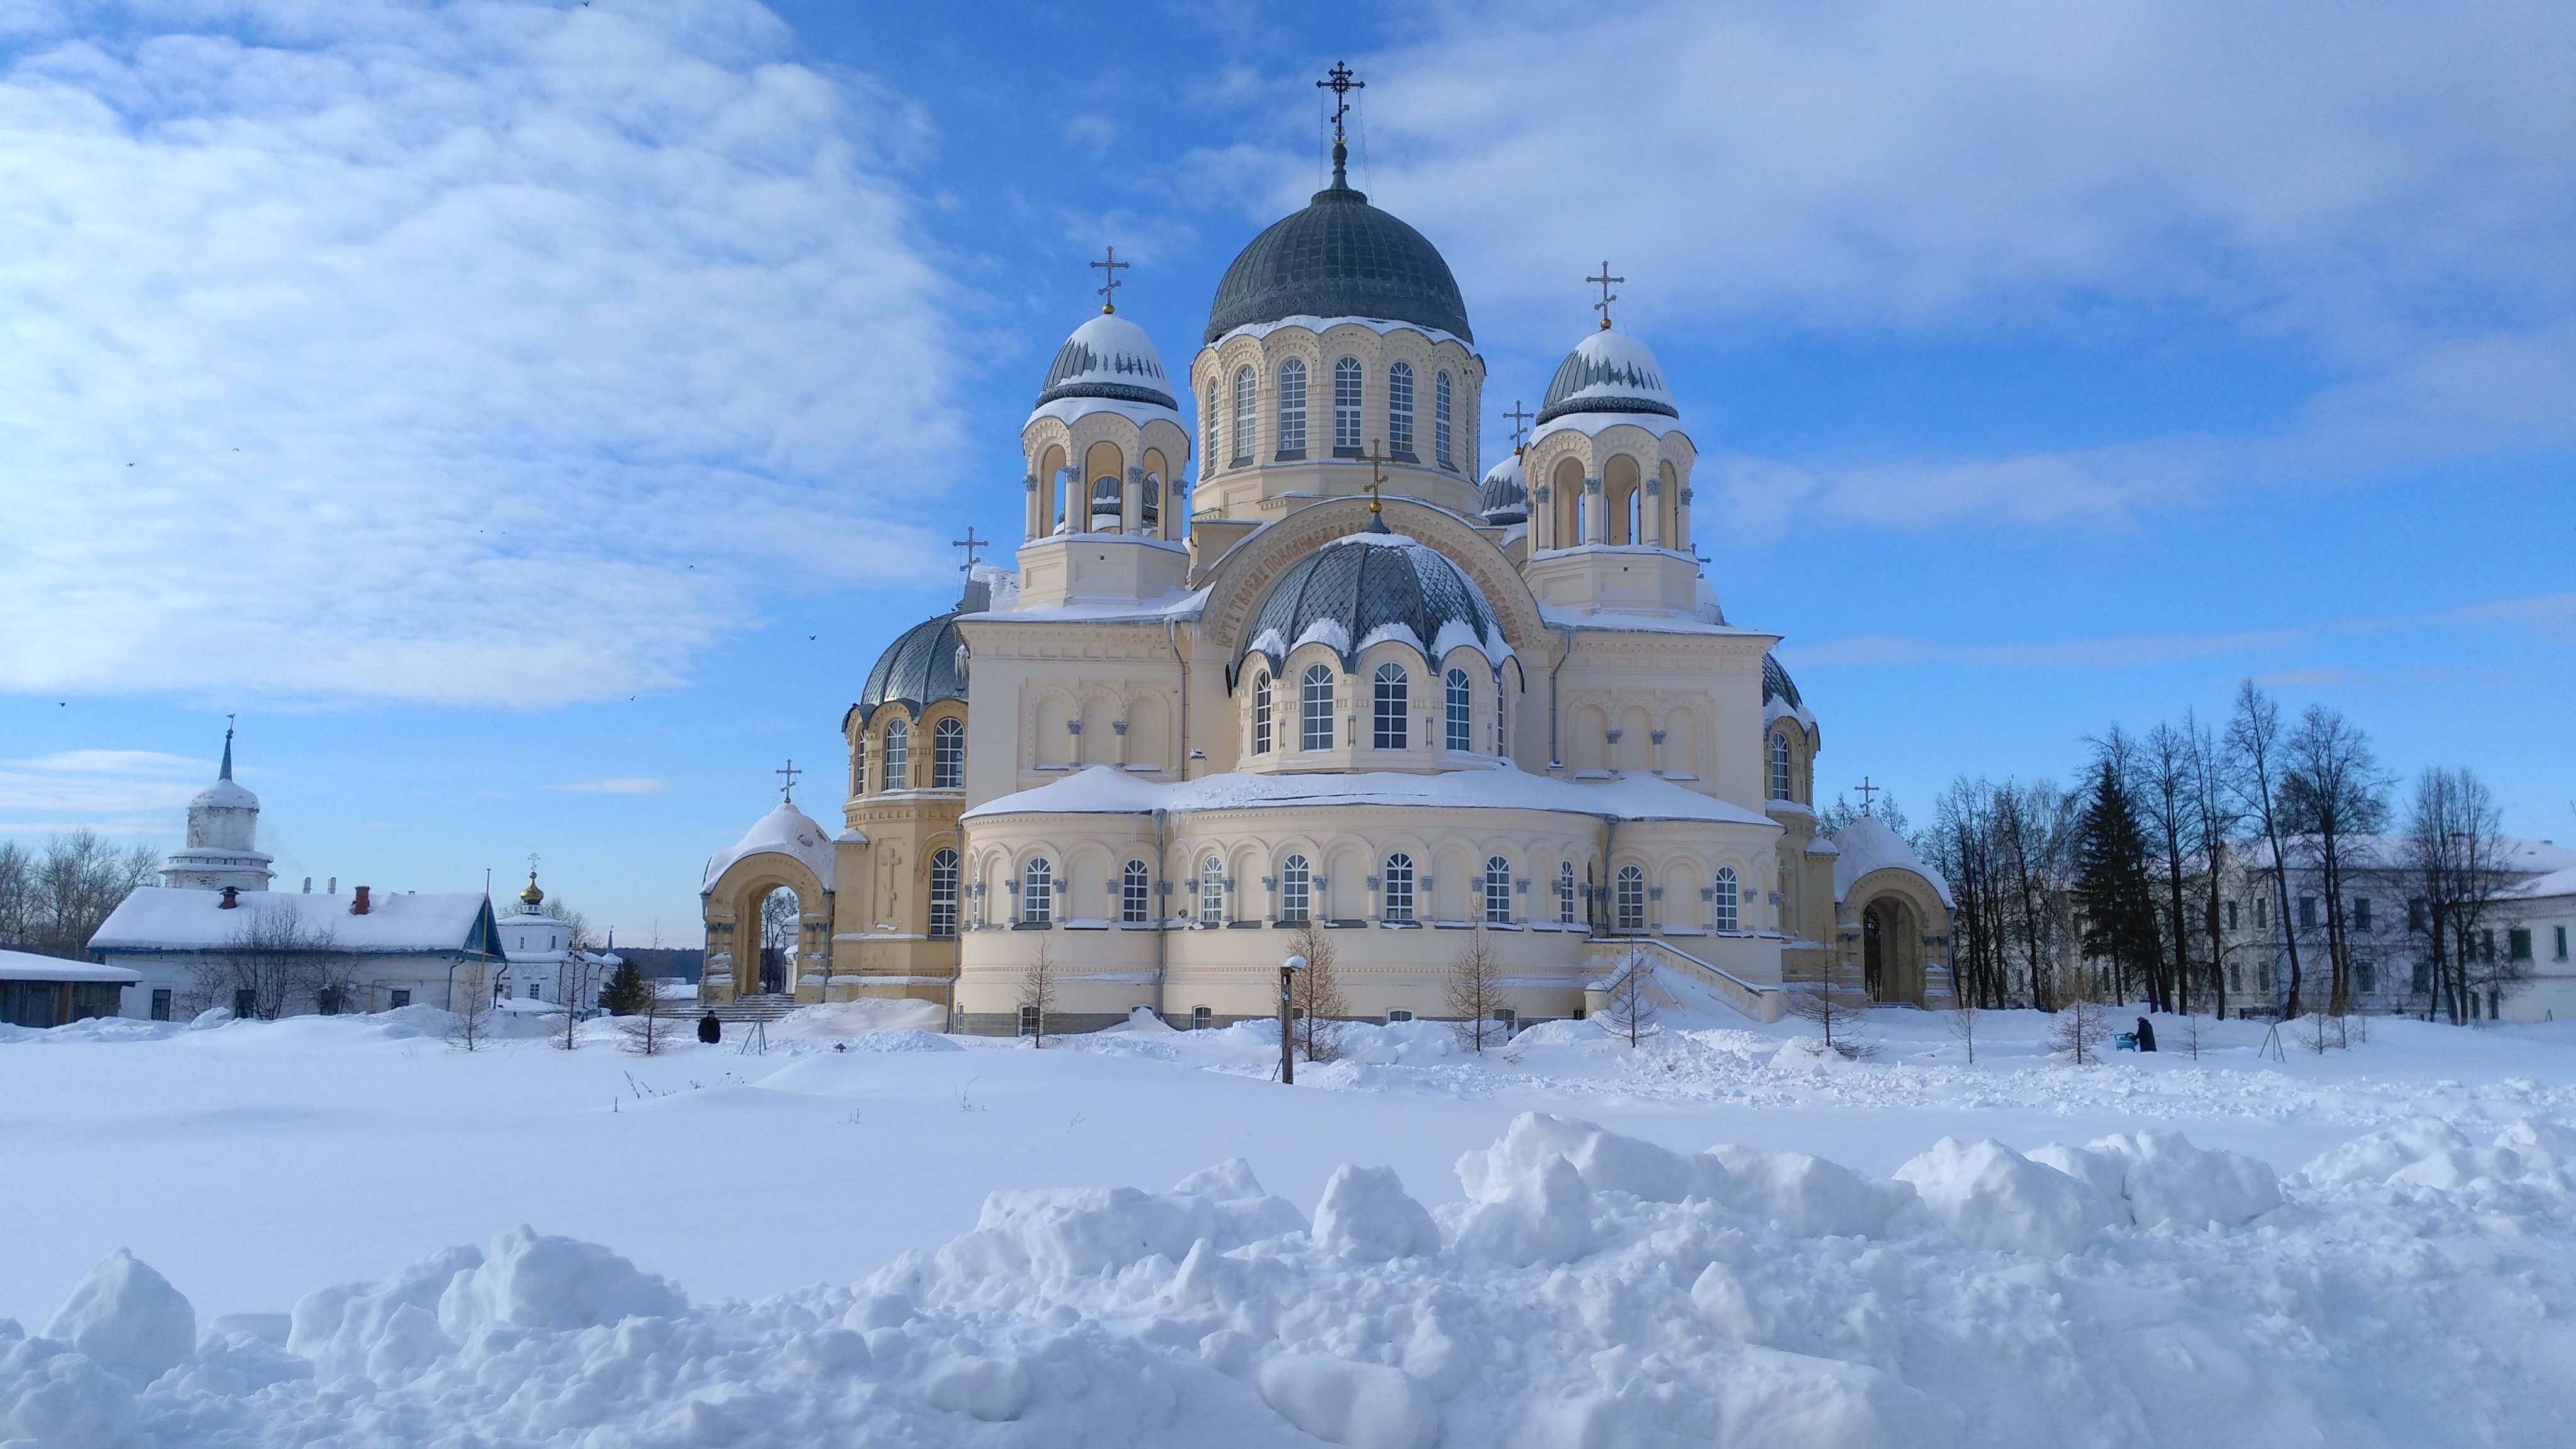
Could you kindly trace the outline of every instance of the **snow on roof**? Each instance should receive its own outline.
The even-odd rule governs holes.
[[[2576,851],[2542,840],[2501,836],[2494,868],[2515,876],[2535,876],[2576,869]],[[2406,870],[2412,840],[2401,834],[2346,836],[2338,847],[2354,868],[2368,870]],[[2235,842],[2234,849],[2248,869],[2269,869],[2272,857],[2268,840],[2258,836]],[[2286,841],[2294,870],[2305,861],[2303,849],[2307,837],[2287,837]]]
[[[1029,415],[1029,422],[1041,418],[1054,418],[1069,425],[1082,416],[1101,413],[1112,413],[1125,418],[1141,427],[1157,421],[1169,422],[1187,432],[1177,411],[1173,408],[1140,401],[1071,395],[1036,406]]]
[[[1558,431],[1571,430],[1593,437],[1614,426],[1631,426],[1641,428],[1660,438],[1669,433],[1682,430],[1679,419],[1650,413],[1607,413],[1587,412],[1567,414],[1538,425],[1531,438],[1531,445]]]
[[[1358,316],[1325,317],[1308,314],[1301,314],[1258,323],[1248,323],[1232,328],[1219,339],[1212,339],[1208,345],[1221,348],[1223,342],[1237,336],[1261,339],[1280,329],[1296,327],[1319,333],[1330,327],[1346,325],[1364,326],[1383,335],[1398,330],[1409,330],[1422,334],[1432,345],[1451,340],[1471,349],[1473,344],[1467,339],[1435,326],[1405,320]]]
[[[2507,893],[2517,898],[2528,899],[2568,896],[2576,896],[2576,867],[2559,870],[2521,882]]]
[[[94,982],[133,984],[142,981],[142,974],[134,970],[29,953],[0,950],[0,981]]]
[[[1095,765],[1052,783],[989,801],[965,812],[966,819],[1022,814],[1123,814],[1361,804],[1463,808],[1543,810],[1625,820],[1693,820],[1777,827],[1765,816],[1649,775],[1630,774],[1603,781],[1571,782],[1503,766],[1425,774],[1388,772],[1270,774],[1222,773],[1176,784],[1141,780],[1110,765]]]
[[[834,881],[835,850],[830,833],[790,803],[784,802],[760,819],[732,849],[711,855],[702,878],[702,893],[710,888],[731,866],[750,856],[767,853],[784,854],[800,861],[828,888]]]
[[[476,928],[488,904],[479,892],[422,894],[373,892],[367,915],[352,914],[353,896],[262,891],[240,893],[236,909],[223,910],[221,892],[144,886],[129,894],[88,942],[92,951],[198,950],[234,946],[257,918],[280,912],[289,913],[306,933],[328,933],[332,949],[355,953],[459,952],[475,949]]]
[[[1838,852],[1834,875],[1836,901],[1845,899],[1851,886],[1867,874],[1880,869],[1899,869],[1913,872],[1931,885],[1944,906],[1956,906],[1946,879],[1911,848],[1895,831],[1873,815],[1861,814],[1833,835]]]
[[[1157,622],[1169,619],[1195,619],[1203,611],[1210,589],[1173,592],[1143,601],[1022,607],[998,602],[990,612],[957,616],[968,621],[985,621],[1006,618],[1013,622]],[[1139,543],[1184,552],[1187,545],[1122,535],[1122,542]]]
[[[218,780],[195,796],[191,802],[192,807],[257,809],[260,805],[257,796],[227,776]]]
[[[1709,622],[1699,610],[1688,614],[1678,612],[1632,613],[1558,606],[1541,603],[1539,607],[1543,619],[1550,627],[1594,630],[1686,634],[1725,637],[1765,636],[1767,631],[1745,629],[1719,622]],[[1628,546],[1584,545],[1585,548],[1610,549]],[[1663,552],[1651,549],[1635,549],[1644,552]]]

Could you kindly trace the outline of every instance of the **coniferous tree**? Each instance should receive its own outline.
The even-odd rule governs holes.
[[[634,962],[621,961],[600,996],[601,1005],[613,1015],[624,1017],[648,1012],[654,1003],[654,989],[644,980]]]
[[[2085,954],[2106,960],[2122,995],[2132,981],[2143,981],[2156,970],[2161,954],[2156,905],[2145,837],[2129,788],[2116,761],[2106,754],[2099,762],[2084,815],[2074,896],[2086,919],[2082,943]]]

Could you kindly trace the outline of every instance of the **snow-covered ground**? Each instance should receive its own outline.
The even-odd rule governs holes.
[[[1639,1051],[1562,1022],[1477,1057],[1432,1023],[1352,1030],[1348,1056],[1279,1086],[1270,1032],[1123,1030],[1048,1045],[943,1038],[851,1011],[781,1023],[763,1054],[686,1039],[652,1059],[623,1053],[606,1027],[574,1053],[522,1038],[457,1052],[421,1008],[385,1016],[190,1027],[119,1021],[0,1036],[0,1316],[0,1435],[66,1445],[314,1442],[1080,1444],[1347,1445],[2557,1443],[2576,1405],[2576,1024],[2472,1030],[2382,1020],[2347,1050],[2260,1055],[2264,1026],[2203,1023],[2197,1060],[2162,1018],[2163,1052],[2078,1068],[2047,1057],[2043,1017],[1986,1013],[1972,1065],[1939,1016],[1875,1014],[1873,1059],[1818,1058],[1788,1028],[1671,1030]]]

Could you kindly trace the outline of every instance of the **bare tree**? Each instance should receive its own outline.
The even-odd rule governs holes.
[[[160,867],[159,855],[140,845],[119,851],[90,829],[50,838],[41,854],[12,842],[0,844],[0,946],[70,959],[88,959],[88,942],[106,918],[136,887],[152,882]]]
[[[1865,1007],[1856,1004],[1857,996],[1834,982],[1829,969],[1826,978],[1811,991],[1792,991],[1789,1000],[1789,1012],[1820,1029],[1824,1049],[1847,1059],[1856,1059],[1874,1054],[1872,1046],[1858,1037],[1857,1030],[1865,1014]]]
[[[563,1030],[552,1039],[555,1046],[566,1051],[577,1049],[579,1042],[579,1026],[589,1011],[588,1002],[595,987],[597,971],[597,960],[587,951],[566,949],[557,963],[556,978],[557,996],[564,1013]]]
[[[2192,1007],[2193,972],[2190,945],[2197,933],[2185,895],[2195,879],[2191,864],[2204,846],[2195,833],[2199,818],[2194,783],[2192,727],[2188,717],[2181,727],[2159,721],[2143,738],[2133,758],[2132,800],[2144,828],[2161,892],[2164,921],[2161,936],[2169,948],[2150,984],[2150,998],[2158,1011],[2189,1013]]]
[[[1339,1057],[1337,1023],[1351,1011],[1338,976],[1336,947],[1326,928],[1309,918],[1291,935],[1290,953],[1305,957],[1306,967],[1291,978],[1290,1003],[1299,1049],[1309,1062],[1327,1062]]]
[[[2098,1059],[2098,1045],[2111,1034],[2106,1010],[2100,1001],[2101,991],[2091,972],[2080,969],[2070,973],[2062,1004],[2051,1027],[2051,1042],[2054,1047],[2067,1052],[2076,1066],[2085,1064],[2089,1056]]]
[[[2421,906],[2410,906],[2409,929],[2423,935],[2434,996],[2454,1025],[2477,1019],[2477,995],[2482,991],[2498,993],[2520,981],[2527,965],[2493,949],[2491,920],[2512,877],[2505,871],[2501,816],[2488,789],[2469,768],[2423,770],[2416,782],[2404,828],[2403,855]]]
[[[485,956],[459,962],[452,972],[448,1008],[451,1018],[446,1037],[452,1046],[469,1052],[479,1050],[488,1040],[493,1007],[490,959]]]
[[[35,857],[15,840],[0,840],[0,949],[31,949],[37,936],[33,926],[35,904]]]
[[[2226,787],[2225,759],[2215,732],[2187,712],[2184,726],[2188,741],[2193,833],[2204,878],[2201,894],[2202,925],[2209,947],[2206,960],[2210,995],[2215,1015],[2224,1016],[2226,993],[2227,940],[2224,927],[2222,883],[2231,853],[2229,842],[2242,820]]]
[[[1058,974],[1048,942],[1042,938],[1022,973],[1017,1003],[1023,1014],[1035,1010],[1034,1047],[1043,1049],[1049,1019],[1056,1010],[1058,990]]]
[[[1658,1032],[1659,1010],[1651,994],[1653,966],[1642,951],[1631,949],[1605,984],[1605,1003],[1597,1019],[1611,1036],[1624,1038],[1633,1049]]]
[[[1954,993],[1954,1003],[1948,1015],[1947,1027],[1951,1035],[1960,1042],[1970,1065],[1975,1063],[1975,1036],[1978,1025],[1979,1007],[1972,999]]]
[[[1481,1054],[1490,1040],[1508,1040],[1509,1033],[1502,1028],[1498,1015],[1511,1008],[1512,997],[1503,984],[1502,970],[1489,933],[1479,926],[1451,964],[1446,983],[1446,998],[1450,1016],[1456,1018],[1459,1037],[1474,1051]]]
[[[778,988],[792,995],[796,988],[795,975],[799,969],[796,958],[802,907],[793,892],[782,887],[770,892],[761,902],[760,973],[763,990],[767,990],[771,968],[776,967]]]
[[[667,1033],[658,1025],[663,1018],[656,1001],[648,1000],[641,1008],[621,1017],[619,1024],[623,1037],[625,1050],[640,1055],[656,1055],[667,1046]]]
[[[2278,791],[2292,850],[2314,872],[2323,902],[2324,938],[2331,977],[2323,1010],[2339,1020],[2350,1011],[2351,947],[2345,899],[2357,839],[2377,834],[2387,823],[2387,781],[2364,734],[2338,711],[2312,704],[2282,751],[2286,769]]]
[[[321,993],[335,980],[336,931],[326,925],[307,923],[291,900],[262,905],[246,901],[238,908],[242,914],[228,947],[206,954],[192,970],[195,999],[207,1006],[223,1006],[260,1020],[276,1020],[302,999],[322,1005]]]
[[[2279,808],[2279,792],[2285,772],[2283,727],[2278,706],[2249,679],[2241,682],[2226,737],[2227,776],[2231,792],[2245,818],[2259,824],[2269,854],[2275,900],[2288,972],[2285,1013],[2294,1017],[2302,1012],[2302,972],[2297,935],[2290,927],[2290,901],[2285,837],[2287,830]]]

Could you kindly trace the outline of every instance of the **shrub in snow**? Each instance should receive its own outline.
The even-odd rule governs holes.
[[[1432,1449],[1439,1439],[1440,1413],[1423,1386],[1402,1369],[1313,1354],[1286,1354],[1263,1361],[1255,1378],[1263,1401],[1298,1428],[1322,1441],[1357,1449]]]
[[[1608,1133],[1590,1122],[1533,1112],[1519,1115],[1491,1148],[1468,1151],[1455,1168],[1470,1199],[1499,1202],[1513,1195],[1552,1158],[1561,1157],[1572,1165],[1589,1192],[1624,1192],[1645,1201],[1676,1202],[1692,1196],[1715,1198],[1724,1195],[1729,1181],[1725,1165],[1709,1154],[1682,1154],[1634,1138]]]
[[[1896,1179],[1911,1184],[1928,1209],[1958,1237],[1976,1247],[2053,1257],[2084,1250],[2118,1219],[2114,1207],[2086,1181],[2035,1162],[1992,1139],[1969,1145],[1947,1137],[1897,1170]]]
[[[1375,1262],[1438,1252],[1441,1235],[1426,1208],[1406,1194],[1397,1173],[1391,1168],[1344,1165],[1329,1179],[1314,1217],[1313,1238],[1318,1249],[1363,1261]]]
[[[1875,1237],[1887,1234],[1898,1215],[1914,1203],[1914,1193],[1906,1184],[1868,1181],[1839,1164],[1805,1154],[1720,1145],[1707,1153],[1727,1169],[1733,1204],[1745,1211],[1768,1219],[1800,1237],[1844,1236]]]
[[[197,1338],[193,1305],[155,1271],[121,1248],[98,1265],[73,1291],[45,1328],[46,1338],[68,1341],[73,1348],[138,1389],[193,1355]]]

